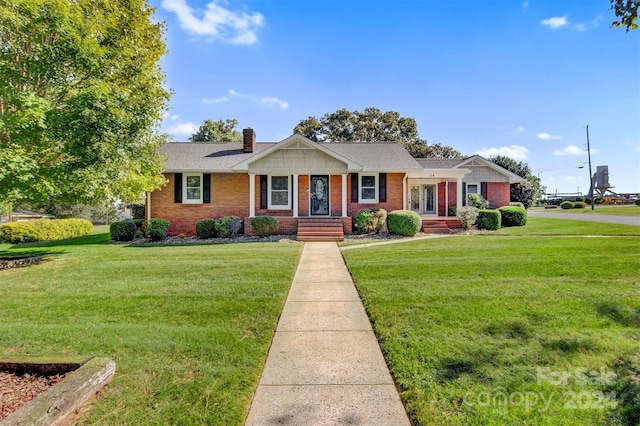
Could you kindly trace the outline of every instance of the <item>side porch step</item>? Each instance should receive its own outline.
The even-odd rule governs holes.
[[[423,219],[422,222],[422,232],[427,233],[449,233],[452,229],[456,229],[461,227],[461,226],[458,220],[454,219],[435,220]]]
[[[340,218],[300,218],[298,222],[297,235],[297,241],[344,241],[344,235],[342,221]]]

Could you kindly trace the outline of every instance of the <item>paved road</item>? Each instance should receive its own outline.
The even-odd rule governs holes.
[[[557,219],[564,219],[588,221],[631,225],[640,226],[640,217],[634,216],[618,216],[598,214],[572,213],[562,213],[550,211],[529,211],[527,215],[537,217],[545,217]]]

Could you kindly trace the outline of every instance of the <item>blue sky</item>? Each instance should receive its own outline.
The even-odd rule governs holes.
[[[370,107],[399,112],[403,116],[416,118],[421,139],[454,147],[466,155],[503,154],[527,163],[550,192],[587,192],[589,187],[585,125],[589,125],[593,171],[600,165],[609,165],[610,181],[616,192],[640,192],[640,29],[629,33],[609,26],[614,19],[609,0],[493,0],[401,0],[397,1],[365,0],[149,0],[156,9],[156,19],[166,21],[168,54],[163,61],[168,86],[175,92],[161,129],[172,135],[175,141],[185,141],[205,119],[237,118],[240,129],[252,126],[261,142],[279,141],[290,135],[298,121],[342,109],[359,110]]]

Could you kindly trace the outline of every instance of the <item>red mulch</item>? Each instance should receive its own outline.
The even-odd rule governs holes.
[[[13,412],[57,383],[64,378],[67,374],[62,374],[47,376],[26,373],[22,375],[17,375],[10,372],[0,371],[0,421]]]

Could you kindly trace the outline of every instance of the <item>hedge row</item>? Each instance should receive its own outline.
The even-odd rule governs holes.
[[[219,219],[207,219],[199,220],[196,224],[196,236],[201,239],[220,238],[229,238],[241,233],[243,226],[242,221],[239,217],[231,216],[227,216]]]
[[[13,244],[33,242],[58,240],[81,236],[89,234],[93,230],[93,226],[90,221],[83,219],[39,219],[31,221],[6,223],[0,226],[0,241]]]

